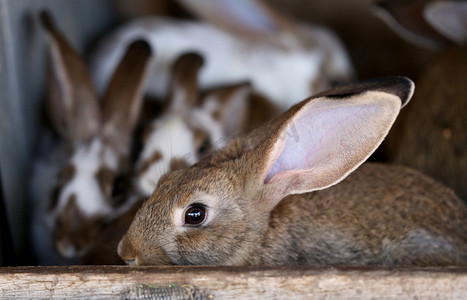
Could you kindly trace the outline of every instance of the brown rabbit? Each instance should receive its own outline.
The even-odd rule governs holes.
[[[166,174],[161,178],[154,194],[141,207],[118,247],[118,254],[130,265],[167,264],[246,265],[348,264],[355,265],[467,265],[467,208],[451,190],[415,171],[403,167],[374,164],[365,164],[345,180],[340,182],[366,160],[386,136],[400,109],[411,97],[414,85],[410,80],[402,77],[393,77],[334,88],[303,101],[268,123],[245,136],[233,140],[222,150],[209,156],[193,166]]]
[[[401,3],[392,1],[387,1],[380,4],[392,17],[393,22],[401,22],[398,28],[407,30],[406,38],[409,33],[418,40],[412,38],[412,42],[420,41],[438,48],[445,46],[449,43],[459,43],[461,45],[445,49],[437,59],[423,72],[418,80],[417,89],[411,105],[404,111],[388,137],[386,149],[390,161],[417,169],[451,187],[463,200],[467,201],[467,47],[467,1],[414,1]],[[418,18],[412,14],[407,15],[406,11],[418,5],[420,17]]]

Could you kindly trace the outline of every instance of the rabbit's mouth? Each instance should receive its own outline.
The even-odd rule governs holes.
[[[132,259],[128,259],[124,260],[125,263],[130,266],[134,266],[139,265],[138,263],[138,259],[136,258]]]
[[[78,258],[83,256],[87,253],[91,246],[87,246],[80,249],[75,245],[74,244],[69,242],[70,241],[57,241],[55,245],[57,250],[62,257],[67,258]]]

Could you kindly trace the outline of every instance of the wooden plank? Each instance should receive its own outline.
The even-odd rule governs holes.
[[[35,298],[62,299],[68,297],[79,299],[246,299],[254,298],[266,299],[373,299],[428,298],[465,299],[467,295],[467,268],[432,268],[426,269],[388,268],[282,267],[204,267],[182,266],[147,267],[107,266],[72,266],[68,267],[12,267],[0,268],[0,298],[26,299]]]

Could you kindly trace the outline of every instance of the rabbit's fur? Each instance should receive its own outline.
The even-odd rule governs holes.
[[[118,254],[130,265],[167,264],[246,265],[261,264],[271,265],[322,264],[377,265],[467,265],[467,209],[451,190],[415,171],[403,167],[366,164],[344,180],[339,182],[364,162],[386,136],[401,107],[412,95],[413,83],[405,78],[387,78],[332,89],[305,100],[267,124],[231,142],[222,150],[209,156],[191,167],[168,173],[162,177],[154,194],[141,207],[118,247]]]
[[[45,30],[49,48],[49,67],[47,108],[53,129],[58,135],[58,139],[51,138],[49,145],[38,159],[31,182],[31,195],[34,208],[33,237],[37,259],[40,264],[66,263],[66,258],[75,260],[84,255],[91,248],[96,236],[114,219],[125,213],[132,206],[134,197],[129,196],[132,192],[126,178],[130,170],[130,157],[131,135],[141,107],[146,66],[151,56],[150,47],[144,42],[138,41],[130,45],[114,74],[102,102],[99,101],[85,64],[79,55],[75,52],[55,25],[51,16],[46,12],[42,12],[39,17]],[[55,256],[54,246],[62,258]]]
[[[141,194],[148,197],[152,194],[160,177],[168,171],[191,165],[195,163],[215,149],[225,146],[225,142],[230,138],[249,128],[255,127],[277,115],[278,109],[267,100],[253,94],[249,83],[243,83],[215,88],[201,93],[198,82],[198,73],[204,63],[204,59],[199,54],[191,52],[181,55],[176,61],[172,69],[169,97],[166,102],[166,108],[162,114],[149,124],[145,130],[143,146],[139,159],[136,165],[136,175],[135,182]]]
[[[467,44],[467,1],[424,1],[420,8],[424,10],[425,23],[418,24],[419,19],[407,20],[403,14],[397,15],[400,6],[409,8],[418,4],[414,2],[400,4],[392,1],[386,1],[385,6],[388,11],[394,15],[392,19],[407,22],[414,25],[405,30],[410,30],[412,36],[421,36],[420,32],[425,32],[421,39],[434,46],[444,49],[437,59],[426,68],[417,81],[417,91],[411,104],[402,114],[388,137],[386,151],[390,161],[417,169],[451,187],[463,200],[467,202],[467,100]],[[421,29],[414,32],[415,23]],[[440,31],[436,34],[431,34],[436,30]],[[454,42],[460,44],[453,47]]]
[[[228,6],[216,5],[216,1],[197,1],[194,7],[188,7],[200,13],[201,17],[223,28],[206,23],[158,17],[147,17],[130,22],[103,40],[95,53],[92,65],[92,74],[100,92],[106,84],[112,71],[127,45],[137,38],[147,40],[159,58],[150,65],[150,81],[147,87],[147,94],[159,98],[166,95],[171,65],[183,53],[190,51],[197,51],[205,58],[207,63],[200,75],[200,82],[202,89],[245,81],[249,81],[255,90],[284,109],[307,96],[330,86],[333,82],[348,81],[353,77],[353,69],[343,46],[335,35],[326,29],[306,25],[290,20],[258,1],[238,1],[238,10],[230,10]],[[256,16],[247,21],[241,17],[246,14]],[[223,20],[230,20],[232,23],[220,24]],[[256,24],[261,18],[265,23]]]

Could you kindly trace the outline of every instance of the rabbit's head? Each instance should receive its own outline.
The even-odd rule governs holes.
[[[244,136],[231,141],[224,149],[212,154],[191,167],[168,173],[161,178],[153,195],[143,205],[137,213],[129,229],[118,245],[118,254],[129,264],[194,264],[241,265],[258,263],[257,257],[261,257],[271,241],[266,236],[276,230],[287,230],[287,226],[300,226],[300,220],[283,218],[285,224],[271,224],[271,214],[278,213],[273,210],[288,195],[305,193],[326,188],[339,182],[366,160],[386,136],[402,105],[406,103],[413,93],[413,84],[409,79],[396,77],[370,81],[333,89],[305,100],[270,122]]]
[[[54,229],[54,240],[59,253],[66,257],[74,257],[84,254],[92,242],[95,235],[109,221],[125,211],[128,204],[124,201],[130,198],[126,194],[128,185],[125,175],[129,168],[129,156],[132,132],[138,117],[142,101],[143,86],[146,67],[151,56],[151,50],[145,42],[137,41],[131,44],[116,70],[101,103],[99,100],[86,66],[80,56],[75,52],[55,25],[50,15],[43,11],[40,16],[42,24],[45,29],[49,47],[48,99],[47,106],[52,125],[69,150],[69,159],[67,164],[61,171],[50,201],[50,213],[55,220]]]
[[[247,104],[250,94],[250,84],[241,84],[216,88],[202,95],[198,92],[198,73],[203,64],[203,58],[197,53],[187,53],[180,56],[173,66],[169,97],[165,111],[161,116],[153,121],[145,130],[143,148],[136,169],[136,184],[143,195],[150,196],[154,190],[160,177],[167,172],[194,164],[201,158],[207,155],[213,149],[224,146],[225,139],[242,130],[247,112]]]

